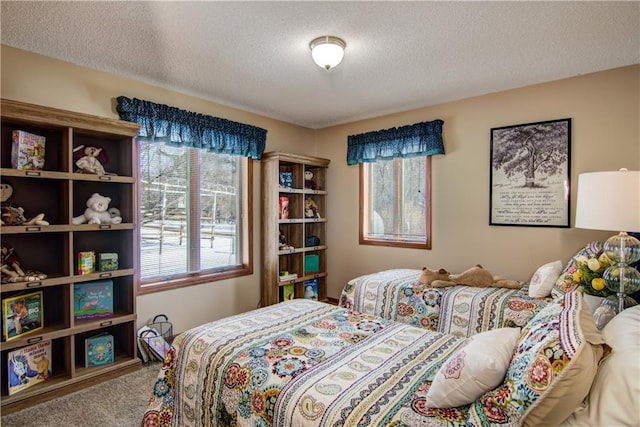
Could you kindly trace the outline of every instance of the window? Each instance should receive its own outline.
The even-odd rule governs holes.
[[[248,213],[248,202],[251,196],[251,160],[242,156],[215,153],[201,149],[141,141],[139,163],[141,225],[140,240],[140,293],[217,280],[252,273],[252,267],[249,255],[251,248],[251,219]]]
[[[140,124],[138,132],[140,195],[140,251],[137,262],[140,273],[138,291],[143,293],[230,278],[253,273],[252,248],[252,159],[260,159],[264,151],[267,131],[262,128],[138,99],[118,95],[116,109],[121,119]]]
[[[360,244],[430,249],[431,245],[430,227],[431,221],[430,174],[431,157],[426,156],[398,158],[360,164]]]

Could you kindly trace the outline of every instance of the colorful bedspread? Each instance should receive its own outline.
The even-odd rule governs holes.
[[[418,280],[422,271],[414,269],[392,269],[358,277],[348,282],[343,290],[340,302],[340,306],[364,313],[436,331],[467,337],[477,333],[500,327],[524,326],[540,309],[548,304],[549,299],[536,299],[528,296],[527,288],[518,289],[492,288],[475,288],[464,286],[458,286],[446,288],[429,288]]]
[[[464,339],[352,312],[345,309],[313,301],[297,299],[217,321],[188,331],[177,337],[160,371],[143,422],[144,426],[402,426],[428,425],[439,426],[485,425],[497,412],[492,400],[479,401],[461,408],[429,409],[425,407],[425,395],[438,369],[454,351],[464,345]],[[518,411],[499,409],[504,425],[518,425]]]

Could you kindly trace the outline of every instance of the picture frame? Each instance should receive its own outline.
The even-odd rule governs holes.
[[[571,118],[559,119],[492,128],[491,133],[490,158],[490,214],[489,225],[569,228],[570,224],[570,159],[571,137]]]

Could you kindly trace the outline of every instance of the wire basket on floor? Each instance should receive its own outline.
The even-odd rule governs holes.
[[[171,342],[173,337],[173,330],[172,323],[168,321],[168,317],[162,313],[153,318],[151,322],[139,329],[137,334],[138,338],[138,347],[140,356],[144,363],[155,360],[163,361],[167,354],[171,346]]]

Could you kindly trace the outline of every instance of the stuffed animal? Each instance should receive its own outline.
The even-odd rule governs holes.
[[[305,198],[305,207],[304,216],[307,218],[320,218],[320,216],[318,212],[318,208],[316,203],[313,199],[309,198]]]
[[[71,222],[75,225],[78,225],[86,223],[91,224],[118,224],[122,222],[122,219],[120,215],[112,216],[108,209],[111,198],[103,196],[98,193],[93,193],[86,203],[87,207],[83,215],[73,218]]]
[[[46,274],[37,271],[25,270],[21,267],[21,261],[14,249],[14,248],[3,242],[1,245],[1,261],[0,272],[2,273],[1,280],[2,283],[31,282],[42,280],[48,277]]]
[[[103,165],[107,162],[107,158],[101,147],[79,145],[81,146],[74,148],[74,155],[76,159],[76,164],[78,168],[78,173],[86,173],[100,175],[107,175]]]
[[[317,188],[316,184],[313,180],[314,175],[312,171],[310,170],[305,170],[304,174],[305,182],[305,189],[309,189],[316,190]]]
[[[501,288],[520,289],[520,284],[518,281],[495,277],[487,270],[479,264],[459,274],[450,274],[444,269],[440,269],[436,271],[424,267],[421,275],[419,281],[433,288],[446,287],[458,285],[464,285],[474,287],[494,287]]]
[[[282,231],[280,229],[279,234],[279,242],[278,246],[280,251],[287,250],[292,250],[295,248],[292,246],[287,244],[286,237]]]
[[[2,201],[0,225],[10,225],[14,226],[27,225],[49,225],[49,221],[44,220],[45,213],[41,213],[30,219],[27,219],[24,214],[24,209],[18,206],[14,206],[7,200],[13,195],[13,187],[7,183],[2,183],[0,186],[0,200]]]

